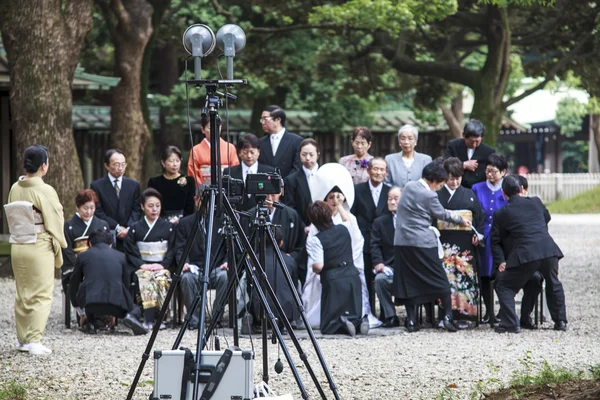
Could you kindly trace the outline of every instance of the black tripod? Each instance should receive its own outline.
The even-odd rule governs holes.
[[[205,309],[208,287],[215,214],[224,212],[237,236],[232,234],[229,240],[229,256],[233,257],[232,242],[243,255],[240,259],[252,281],[257,294],[264,309],[263,330],[266,336],[267,318],[272,327],[304,399],[309,397],[283,338],[276,319],[263,292],[267,291],[282,321],[290,333],[294,332],[264,272],[264,251],[260,251],[262,260],[259,260],[243,230],[229,201],[224,195],[220,173],[217,169],[220,162],[219,138],[217,128],[218,109],[220,104],[216,91],[218,84],[230,85],[246,81],[222,80],[218,81],[206,80],[194,80],[187,83],[197,85],[205,85],[207,91],[206,108],[210,118],[211,142],[211,186],[203,192],[202,208],[196,212],[195,228],[185,244],[182,256],[173,275],[172,283],[167,293],[157,321],[163,320],[176,287],[180,280],[183,267],[192,247],[199,229],[206,227],[205,264],[200,278],[201,290],[187,316],[174,344],[173,349],[178,347],[195,309],[201,304],[196,350],[195,362],[192,371],[194,378],[192,399],[198,399],[199,381],[201,373],[204,377],[211,372],[202,370],[202,352],[212,331],[224,309],[224,304],[220,304],[205,336]],[[320,361],[336,399],[340,399],[336,387],[328,370],[306,316],[300,299],[294,288],[291,277],[284,266],[286,278],[294,293],[296,301]],[[127,396],[128,400],[132,399],[144,367],[159,331],[159,324],[155,324],[138,369]],[[295,335],[290,335],[322,398],[326,397]],[[264,223],[260,230],[262,238],[261,249],[265,248],[267,230],[277,252],[280,264],[284,265],[281,254],[271,232]],[[235,298],[234,285],[235,279],[229,279],[228,297]],[[266,357],[263,363],[263,375],[268,381],[267,362]],[[230,275],[236,274],[241,275],[238,265]],[[263,337],[263,349],[267,346]],[[230,308],[236,302],[231,300]],[[237,335],[236,328],[233,335]]]

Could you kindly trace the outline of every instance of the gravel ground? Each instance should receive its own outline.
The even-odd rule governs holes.
[[[522,362],[529,351],[534,364],[546,360],[553,365],[576,369],[586,369],[591,365],[600,363],[600,320],[592,311],[600,308],[599,284],[600,276],[600,215],[563,216],[556,215],[550,225],[551,233],[565,254],[560,274],[566,293],[569,330],[565,333],[552,331],[553,323],[547,321],[539,331],[526,331],[519,335],[496,334],[486,326],[453,334],[427,329],[408,335],[403,328],[388,330],[376,329],[367,337],[354,338],[319,336],[319,343],[342,399],[424,399],[447,398],[450,391],[454,398],[469,398],[478,385],[490,389],[508,381],[515,372],[523,369]],[[0,292],[3,305],[0,309],[0,382],[13,379],[26,384],[31,399],[72,399],[125,398],[150,336],[133,337],[122,327],[112,334],[102,333],[92,336],[64,328],[61,321],[61,297],[57,280],[54,301],[44,341],[55,352],[49,357],[33,357],[16,351],[12,299],[14,295],[14,282],[10,279],[1,279]],[[270,385],[278,394],[291,393],[296,400],[302,397],[282,354],[285,367],[281,376],[272,372],[277,356],[276,346],[269,344]],[[152,390],[153,362],[151,358],[147,364],[135,395],[135,399],[147,399]],[[159,333],[154,349],[170,349],[178,331],[168,329]],[[292,355],[311,398],[319,398],[307,372],[293,349]],[[320,378],[325,380],[305,333],[301,342]],[[196,348],[194,332],[186,332],[182,345]],[[256,382],[262,371],[261,354],[256,354],[255,367]],[[243,339],[240,344],[243,349],[250,349],[250,340]],[[254,337],[255,350],[260,353],[260,338]],[[334,398],[328,390],[326,398]]]

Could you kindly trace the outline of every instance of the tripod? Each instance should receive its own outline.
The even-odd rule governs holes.
[[[308,394],[283,338],[275,316],[265,296],[266,289],[281,319],[290,333],[294,332],[264,272],[264,251],[261,251],[261,261],[257,256],[243,230],[229,201],[223,192],[221,176],[217,169],[217,163],[220,159],[219,138],[217,131],[218,108],[220,103],[216,90],[218,84],[244,83],[244,81],[225,80],[221,81],[203,80],[187,81],[196,85],[205,85],[207,91],[206,107],[210,117],[211,143],[211,186],[203,192],[202,207],[196,212],[194,228],[185,245],[182,256],[173,274],[172,283],[167,293],[158,317],[159,322],[163,320],[176,287],[179,283],[182,271],[197,235],[199,229],[206,227],[206,239],[204,268],[200,277],[201,290],[187,316],[174,344],[173,349],[177,348],[196,308],[201,304],[195,358],[192,373],[194,377],[192,399],[198,399],[200,375],[210,376],[210,371],[202,371],[202,352],[224,308],[224,304],[220,304],[205,336],[205,311],[211,262],[212,239],[216,214],[224,213],[236,234],[231,234],[228,245],[229,249],[228,254],[234,261],[235,268],[229,275],[240,274],[240,269],[235,263],[233,242],[243,255],[240,259],[252,281],[263,308],[263,332],[266,336],[267,318],[271,325],[304,399],[309,399]],[[306,316],[300,299],[293,286],[292,280],[284,266],[286,278],[295,295],[296,304],[300,307],[302,316],[320,361],[336,399],[340,399],[336,387],[328,370]],[[155,324],[127,397],[128,400],[132,399],[144,367],[159,331],[159,324]],[[295,335],[290,335],[322,398],[326,397]],[[262,236],[261,249],[265,249],[267,226],[265,222],[259,229]],[[235,279],[230,279],[227,297],[235,299],[234,285]],[[281,254],[269,229],[269,236],[277,252],[280,264],[284,265]],[[266,356],[263,361],[263,377],[268,380]],[[263,349],[266,349],[267,341],[263,336]],[[237,339],[237,329],[234,329],[234,344]],[[230,308],[236,302],[231,300]]]

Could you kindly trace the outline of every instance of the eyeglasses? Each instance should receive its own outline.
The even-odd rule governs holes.
[[[121,163],[114,163],[110,165],[118,168],[125,168],[127,165],[127,163],[125,162]]]
[[[499,174],[501,172],[497,169],[487,169],[485,170],[486,174],[493,175]]]
[[[261,118],[260,121],[261,124],[267,121],[272,120],[273,120],[273,117],[263,117],[265,118]]]

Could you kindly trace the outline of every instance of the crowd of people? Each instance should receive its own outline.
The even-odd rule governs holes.
[[[285,182],[281,192],[267,195],[264,204],[286,267],[300,291],[310,324],[329,334],[366,334],[375,327],[391,328],[402,325],[395,306],[406,306],[404,325],[409,332],[418,331],[417,308],[425,304],[428,320],[451,332],[470,327],[469,321],[497,322],[496,332],[519,332],[521,328],[534,329],[530,314],[545,281],[549,309],[557,330],[565,330],[567,323],[563,288],[558,278],[558,261],[563,255],[548,233],[549,212],[537,197],[527,197],[527,181],[523,176],[509,175],[507,159],[482,142],[486,129],[477,119],[466,123],[462,137],[448,141],[445,156],[436,159],[416,151],[419,135],[417,128],[406,124],[397,133],[399,152],[381,157],[368,154],[374,138],[368,127],[357,127],[351,136],[354,153],[341,158],[338,163],[319,165],[319,144],[312,138],[304,139],[286,129],[286,112],[278,106],[268,106],[259,119],[266,134],[261,138],[249,133],[240,137],[236,146],[220,138],[220,173],[245,182],[249,174],[278,172]],[[211,184],[209,119],[202,119],[203,140],[191,149],[186,174],[181,173],[183,158],[180,149],[169,145],[161,155],[162,175],[150,179],[143,191],[139,182],[125,176],[127,164],[124,151],[110,148],[103,159],[107,174],[75,196],[76,214],[64,222],[62,206],[54,189],[42,180],[50,167],[48,150],[39,144],[29,147],[24,154],[25,174],[12,186],[6,208],[11,236],[12,264],[16,283],[15,312],[18,350],[36,354],[52,353],[41,341],[52,301],[53,267],[62,268],[62,284],[78,314],[81,330],[93,334],[100,328],[112,329],[119,319],[136,334],[144,334],[155,326],[166,327],[158,317],[176,265],[182,262],[181,289],[188,312],[197,295],[207,256],[211,258],[210,286],[217,290],[213,308],[225,304],[229,265],[223,254],[206,254],[204,231],[200,230],[186,259],[182,261],[184,244],[195,227],[194,211],[201,207],[200,185]],[[292,327],[299,327],[297,307],[274,262],[274,249],[269,247],[266,269]],[[250,285],[238,293],[238,308],[248,329],[261,329],[260,305]],[[257,206],[255,196],[244,194],[237,206],[243,228],[251,235]],[[515,314],[515,294],[524,289],[520,319]],[[200,306],[190,321],[190,329],[198,329]],[[500,301],[499,314],[493,313],[493,287]],[[215,228],[212,242],[224,240]],[[439,305],[439,317],[432,312],[434,303]],[[223,218],[215,218],[217,228]]]

